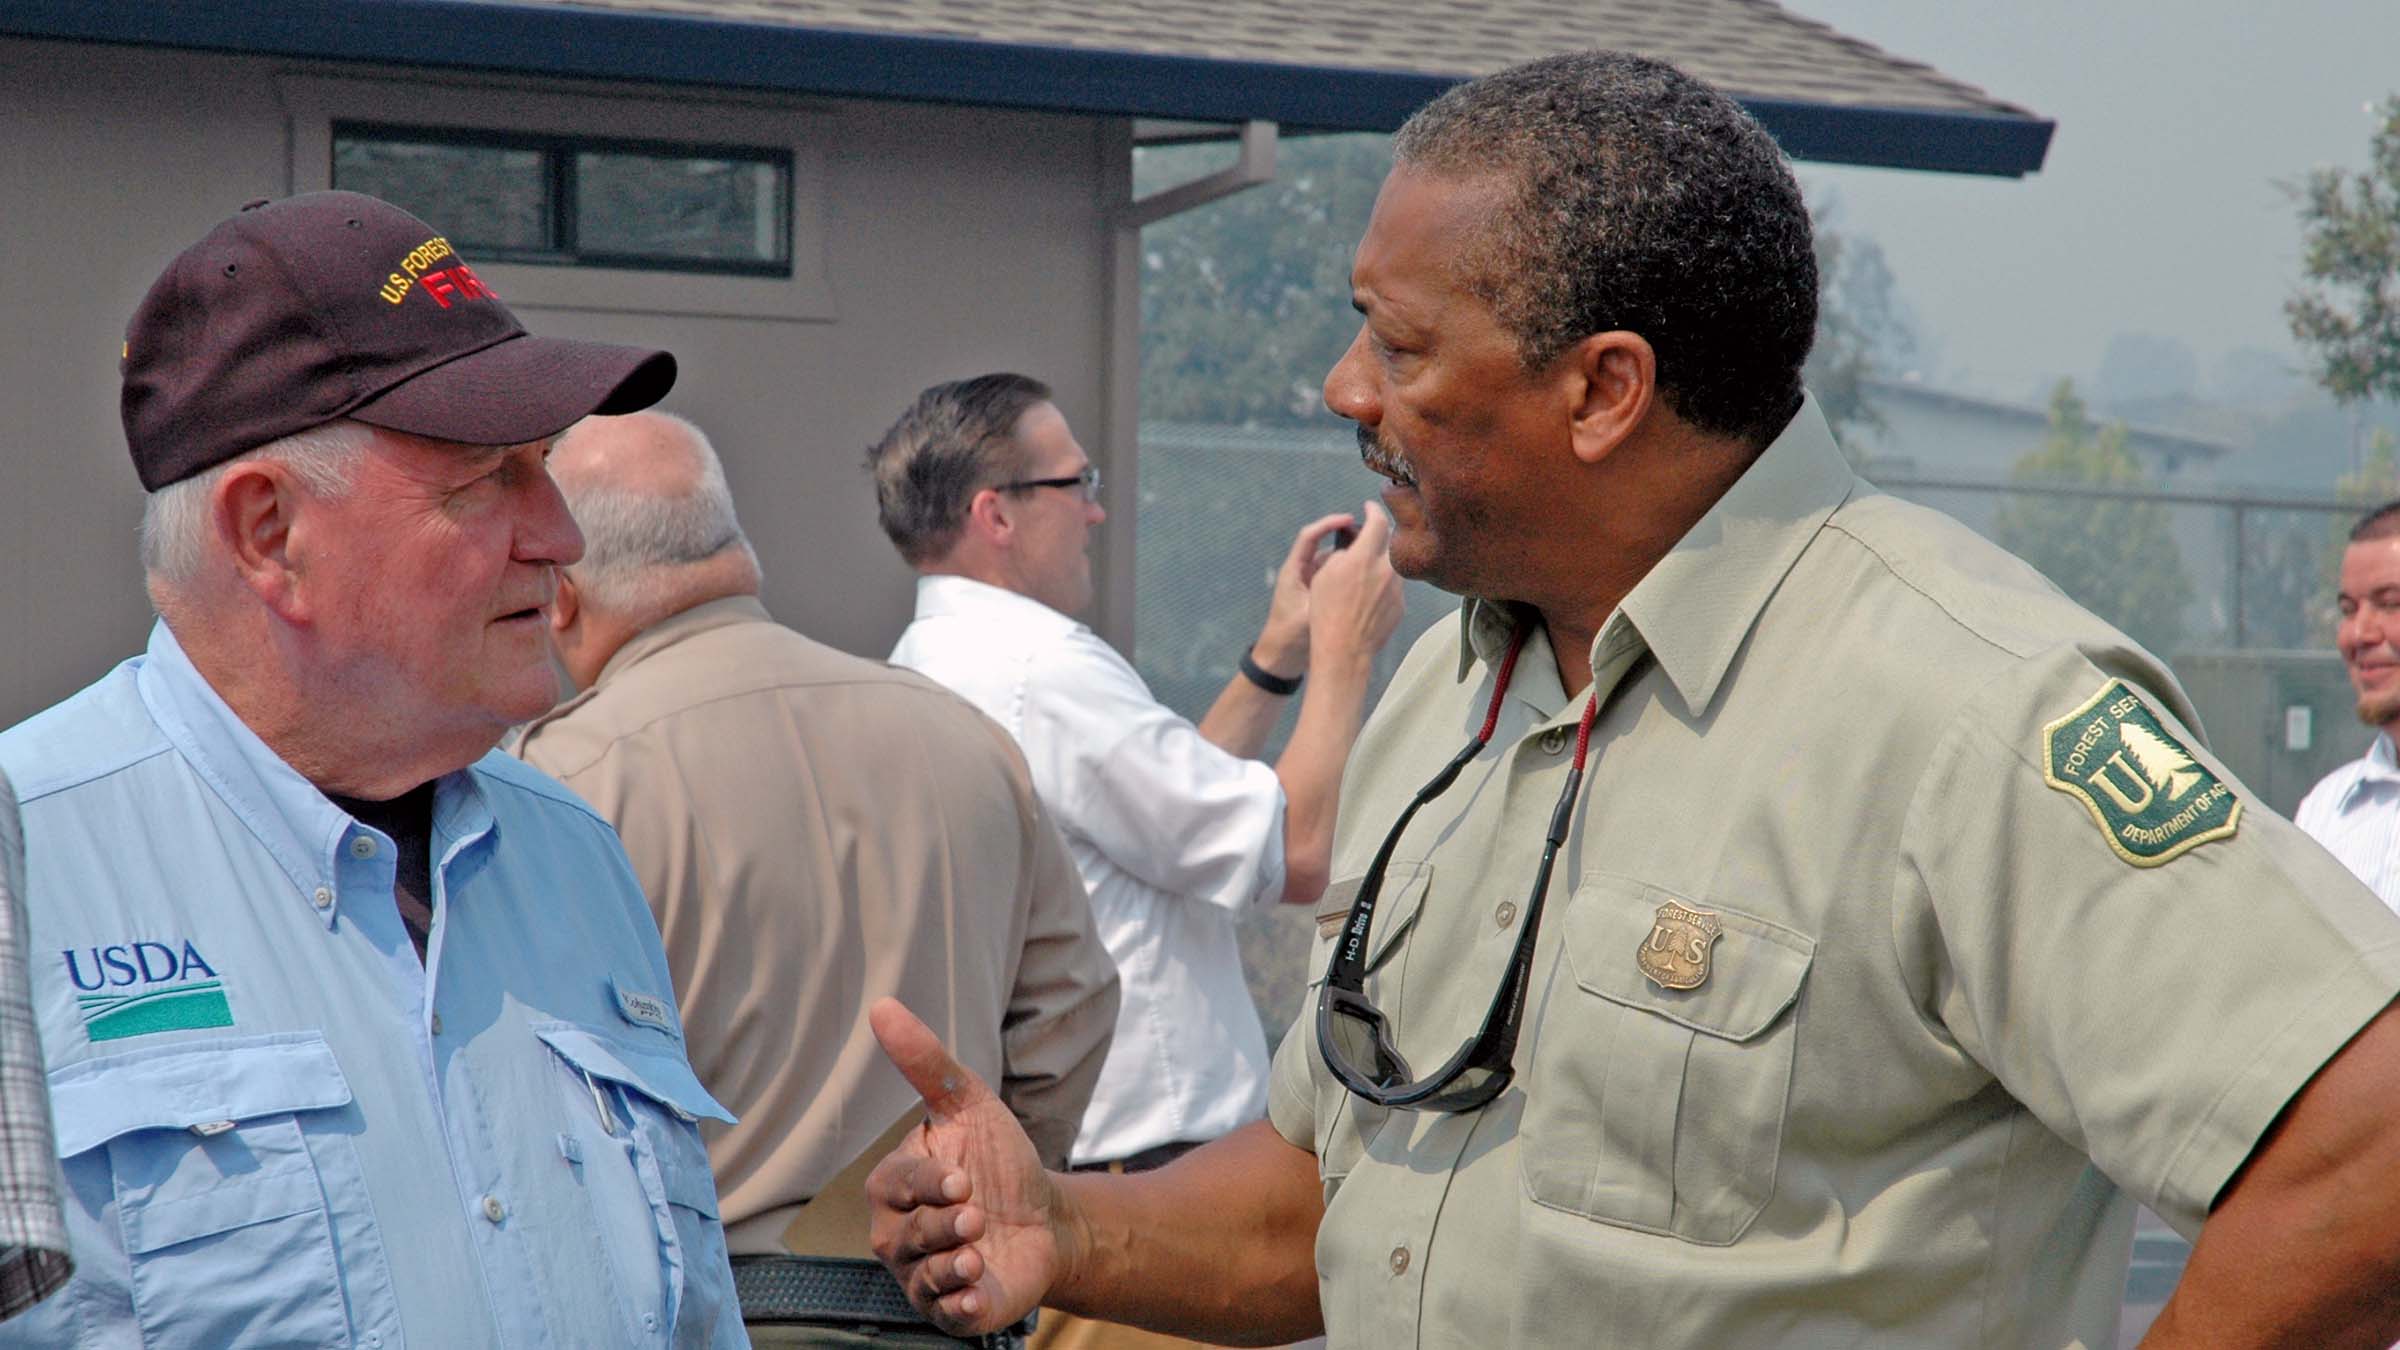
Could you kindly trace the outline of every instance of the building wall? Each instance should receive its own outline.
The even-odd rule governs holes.
[[[551,85],[529,90],[462,73],[394,71],[0,38],[0,325],[0,726],[61,698],[138,648],[149,621],[135,552],[141,496],[117,424],[117,363],[125,320],[168,258],[247,200],[322,184],[308,122],[327,90],[368,79],[410,95],[428,122],[454,106],[599,109],[600,132],[686,139],[755,117],[766,142],[795,124],[819,144],[815,253],[823,283],[802,314],[611,288],[609,275],[525,277],[530,268],[477,267],[535,332],[669,347],[683,372],[666,406],[693,418],[715,436],[767,575],[767,602],[782,618],[840,647],[881,656],[908,617],[912,581],[875,526],[862,452],[916,390],[933,381],[1007,367],[1048,379],[1090,453],[1116,476],[1132,471],[1103,442],[1107,363],[1108,193],[1121,189],[1110,131],[1099,119],[915,105],[711,99],[696,93]]]
[[[2022,409],[1938,396],[1916,397],[1904,389],[1888,387],[1873,390],[1870,396],[1886,427],[1852,433],[1853,448],[1873,461],[1911,475],[2006,477],[2024,454],[2039,447],[2048,435],[2047,415],[2040,409]],[[2147,473],[2182,485],[2210,468],[2212,457],[2195,451],[2191,444],[2132,430],[2126,443]],[[2112,420],[2101,416],[2096,424],[2107,427]]]

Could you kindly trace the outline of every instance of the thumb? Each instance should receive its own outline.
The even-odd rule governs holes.
[[[1370,499],[1362,504],[1358,534],[1352,546],[1370,554],[1386,549],[1392,528],[1392,520],[1379,504]]]
[[[895,998],[883,997],[868,1008],[869,1024],[882,1050],[925,1103],[930,1117],[938,1123],[955,1117],[971,1107],[993,1098],[989,1088],[978,1076],[957,1062],[929,1027]]]

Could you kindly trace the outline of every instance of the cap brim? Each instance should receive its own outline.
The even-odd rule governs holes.
[[[550,438],[587,415],[633,413],[657,403],[673,386],[677,371],[675,358],[666,351],[526,335],[511,338],[423,371],[347,410],[343,415],[368,424],[420,436],[475,445],[512,445]]]

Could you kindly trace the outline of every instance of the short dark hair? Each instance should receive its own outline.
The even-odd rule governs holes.
[[[2400,498],[2378,506],[2361,517],[2349,532],[2348,539],[2350,543],[2400,536]]]
[[[1801,371],[1815,334],[1818,281],[1807,205],[1783,155],[1766,131],[1727,96],[1664,63],[1620,52],[1594,51],[1538,59],[1453,88],[1411,117],[1393,141],[1395,163],[1451,179],[1498,178],[1508,194],[1485,247],[1460,260],[1460,281],[1491,304],[1516,339],[1526,369],[1538,369],[1589,334],[1623,328],[1643,336],[1656,351],[1658,388],[1671,411],[1696,427],[1763,446],[1779,433],[1801,402]]]
[[[1023,475],[1027,456],[1014,437],[1014,427],[1029,409],[1052,398],[1051,387],[1029,376],[1002,372],[932,386],[920,394],[866,454],[866,465],[874,480],[880,525],[910,565],[922,565],[945,555],[957,539],[976,491]]]

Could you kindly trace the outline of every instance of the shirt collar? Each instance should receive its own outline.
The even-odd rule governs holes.
[[[916,618],[955,617],[1004,621],[1041,635],[1081,631],[1085,625],[1035,598],[957,574],[924,574],[917,579]]]
[[[700,604],[663,619],[627,640],[608,658],[591,685],[515,729],[507,743],[520,754],[527,739],[542,728],[573,713],[595,697],[618,674],[657,653],[690,638],[725,627],[752,622],[774,622],[756,595],[727,596]]]
[[[595,688],[607,682],[611,676],[659,651],[701,634],[745,622],[773,622],[769,613],[757,596],[744,594],[720,598],[693,607],[662,620],[625,642],[608,660],[593,683]]]
[[[1830,516],[1857,488],[1856,480],[1811,394],[1781,434],[1633,589],[1595,635],[1591,664],[1597,671],[1646,649],[1696,717],[1710,705],[1733,658],[1772,593]],[[1458,675],[1462,680],[1478,660],[1496,663],[1524,610],[1513,604],[1470,598],[1463,609]]]
[[[163,619],[155,623],[135,683],[149,714],[180,755],[247,828],[293,882],[301,903],[311,904],[330,925],[339,906],[338,859],[343,840],[360,826],[265,744],[224,701],[192,663]],[[449,853],[495,827],[488,804],[471,766],[437,780],[433,816],[434,834],[456,841]],[[322,888],[333,897],[325,905],[314,905],[313,896]]]
[[[2387,783],[2400,783],[2400,754],[2396,754],[2393,736],[2387,731],[2378,731],[2366,755],[2360,760],[2360,770],[2345,789],[2335,807],[2337,812],[2347,810],[2356,798],[2366,791],[2370,784]]]

